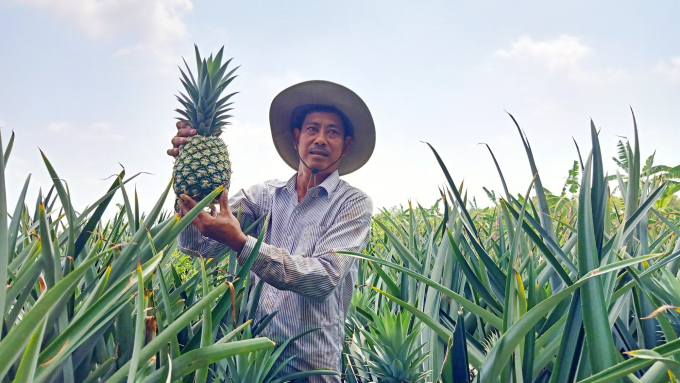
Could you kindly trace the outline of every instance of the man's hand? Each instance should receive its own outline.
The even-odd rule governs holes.
[[[187,123],[183,121],[178,121],[176,124],[177,130],[177,134],[173,137],[171,141],[173,148],[167,150],[167,154],[171,156],[176,157],[179,153],[179,147],[187,143],[187,138],[194,135],[198,132],[194,129]]]
[[[243,248],[247,239],[247,235],[242,232],[240,224],[236,218],[232,213],[228,204],[228,199],[227,190],[225,189],[219,199],[220,209],[220,214],[209,214],[202,210],[192,222],[204,236],[225,244],[235,251],[240,252]],[[191,198],[183,193],[178,201],[183,216],[188,213],[197,203]]]
[[[166,150],[168,155],[174,157],[178,156],[179,152],[179,147],[187,143],[187,138],[196,135],[197,133],[196,129],[193,129],[187,122],[183,121],[178,121],[176,124],[177,130],[177,134],[170,140],[174,148]],[[222,132],[221,131],[216,134],[216,136],[220,136]]]

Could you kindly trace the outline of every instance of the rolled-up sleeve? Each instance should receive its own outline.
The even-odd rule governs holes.
[[[235,216],[240,215],[240,221],[242,225],[247,225],[257,220],[260,216],[260,209],[262,198],[266,198],[267,185],[263,184],[259,184],[253,186],[246,190],[244,189],[239,190],[236,194],[229,198],[230,209]],[[192,257],[199,256],[206,258],[214,257],[224,249],[226,245],[204,236],[193,224],[189,224],[178,236],[178,250]]]
[[[291,254],[288,250],[267,244],[262,243],[251,269],[258,277],[267,283],[281,290],[289,290],[318,302],[326,301],[348,273],[355,259],[346,255],[334,253],[337,251],[351,251],[358,252],[364,249],[369,240],[373,207],[370,197],[362,195],[358,198],[350,199],[344,202],[332,224],[316,243],[312,257],[307,257],[296,254]],[[238,256],[239,263],[243,265],[254,249],[258,240],[250,235],[246,244]]]
[[[178,235],[178,245],[177,247],[179,251],[192,257],[202,256],[204,258],[211,258],[215,256],[224,249],[225,245],[202,235],[200,231],[193,225],[189,225]]]

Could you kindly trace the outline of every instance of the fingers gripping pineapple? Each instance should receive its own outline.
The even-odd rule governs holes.
[[[176,96],[185,109],[175,109],[182,116],[177,118],[190,125],[198,134],[187,138],[186,144],[181,147],[175,162],[173,172],[173,188],[178,199],[181,194],[186,194],[197,200],[203,199],[217,187],[223,185],[228,189],[230,184],[231,166],[226,145],[219,136],[225,126],[231,124],[228,121],[231,102],[228,101],[236,92],[221,97],[222,93],[235,77],[233,74],[238,67],[226,72],[231,59],[222,64],[223,47],[215,57],[201,58],[198,48],[195,46],[197,77],[195,79],[185,60],[188,75],[180,68],[182,82],[187,94],[180,92],[180,96]]]

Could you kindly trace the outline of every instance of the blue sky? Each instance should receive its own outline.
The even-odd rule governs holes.
[[[491,157],[480,142],[488,143],[495,152],[513,193],[524,193],[532,177],[518,133],[504,110],[514,114],[530,140],[545,188],[558,193],[576,156],[572,136],[586,152],[589,147],[589,118],[601,129],[600,137],[606,159],[615,155],[619,136],[633,137],[630,105],[636,112],[643,156],[656,151],[656,163],[680,165],[680,1],[522,2],[420,2],[376,1],[366,2],[270,1],[254,2],[171,0],[0,0],[0,124],[5,144],[12,129],[18,137],[7,171],[10,204],[14,204],[27,173],[33,173],[31,200],[40,186],[47,189],[50,181],[37,149],[41,148],[70,187],[76,208],[82,208],[105,192],[112,180],[103,180],[124,166],[129,174],[148,171],[136,183],[144,210],[150,209],[171,177],[172,160],[164,153],[173,134],[180,56],[191,58],[194,42],[205,54],[225,46],[225,54],[241,67],[232,88],[237,91],[233,123],[223,136],[229,147],[233,166],[233,190],[272,178],[286,179],[294,173],[278,158],[269,134],[268,111],[271,100],[281,90],[302,80],[323,79],[340,83],[356,91],[370,107],[377,127],[377,145],[370,163],[345,179],[371,195],[376,208],[405,204],[410,198],[427,206],[434,202],[445,179],[423,140],[434,144],[457,182],[464,180],[469,193],[483,206],[490,203],[481,187],[502,191]],[[605,161],[606,171],[615,172],[614,161]]]

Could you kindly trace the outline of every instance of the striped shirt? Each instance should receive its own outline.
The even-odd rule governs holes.
[[[313,197],[316,188],[310,188],[306,196],[299,202],[296,187],[296,174],[286,182],[274,180],[243,189],[230,198],[230,209],[235,213],[240,207],[242,219],[247,216],[252,222],[264,215],[270,223],[250,274],[257,283],[261,278],[264,282],[254,324],[275,310],[279,311],[261,334],[278,343],[311,329],[322,327],[291,344],[280,356],[277,363],[297,354],[292,361],[278,373],[277,377],[300,371],[322,368],[341,370],[342,343],[345,337],[344,322],[348,311],[357,274],[357,264],[354,258],[331,252],[341,250],[361,252],[369,240],[372,215],[372,200],[360,190],[341,180],[337,170],[318,186],[318,197]],[[203,236],[191,225],[179,235],[179,248],[187,248],[208,258],[223,249],[224,245]],[[255,246],[257,239],[250,236],[238,257],[238,263],[243,264]],[[309,379],[309,383],[324,382],[340,382],[340,376],[314,376]],[[262,230],[262,222],[255,232]]]

